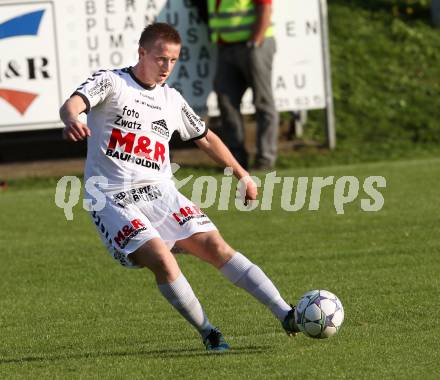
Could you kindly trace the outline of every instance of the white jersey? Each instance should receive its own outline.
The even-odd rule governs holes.
[[[103,189],[114,190],[125,188],[126,184],[137,185],[156,183],[171,179],[172,175],[169,154],[169,142],[174,131],[178,132],[182,140],[198,139],[206,135],[207,131],[205,124],[194,112],[179,93],[165,84],[149,87],[137,80],[130,68],[98,71],[75,91],[73,95],[79,95],[86,102],[87,123],[92,132],[87,142],[87,156],[85,170],[85,181],[92,176],[102,176],[107,179],[108,185],[98,181],[97,185]]]

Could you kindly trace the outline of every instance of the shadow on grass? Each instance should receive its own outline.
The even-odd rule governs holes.
[[[35,362],[56,361],[69,359],[83,359],[109,357],[121,357],[138,356],[151,359],[162,358],[202,357],[209,355],[238,355],[261,354],[266,353],[270,346],[245,346],[243,347],[236,347],[227,352],[219,353],[207,352],[202,349],[174,349],[152,350],[143,350],[135,352],[120,351],[118,352],[89,352],[78,354],[70,354],[47,356],[28,356],[5,359],[0,359],[0,365],[5,364],[19,364]]]

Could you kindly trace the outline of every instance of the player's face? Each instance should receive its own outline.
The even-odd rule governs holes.
[[[142,77],[141,80],[147,84],[152,85],[164,83],[171,73],[176,63],[180,53],[181,45],[160,40],[157,40],[154,45],[147,50],[142,47],[139,47],[139,63],[140,73]]]

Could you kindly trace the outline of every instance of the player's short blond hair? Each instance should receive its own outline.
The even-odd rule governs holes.
[[[181,38],[179,32],[175,28],[170,25],[166,23],[155,23],[149,25],[145,27],[141,34],[139,41],[139,46],[140,46],[147,50],[158,40],[162,40],[166,42],[173,43],[181,45]]]

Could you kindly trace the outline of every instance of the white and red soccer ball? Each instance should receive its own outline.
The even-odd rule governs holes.
[[[308,337],[320,339],[328,338],[336,334],[342,325],[344,318],[344,310],[341,302],[337,296],[330,292],[325,290],[313,290],[306,293],[302,296],[297,304],[295,312],[295,320],[300,330]]]

